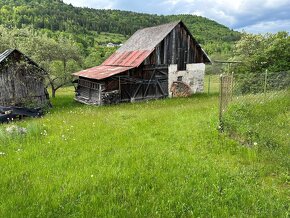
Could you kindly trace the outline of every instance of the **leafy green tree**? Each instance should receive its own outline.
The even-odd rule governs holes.
[[[243,34],[240,41],[236,44],[235,49],[235,59],[244,61],[242,65],[238,65],[235,70],[237,72],[241,72],[245,73],[249,72],[254,73],[259,72],[263,72],[267,69],[272,72],[281,71],[285,71],[290,70],[290,35],[286,32],[279,32],[275,34],[256,35],[244,33]]]

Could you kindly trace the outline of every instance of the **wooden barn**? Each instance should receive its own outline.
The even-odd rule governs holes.
[[[10,49],[0,54],[0,106],[7,106],[29,107],[33,108],[38,107],[43,107],[49,104],[49,98],[48,93],[45,87],[44,81],[46,73],[43,69],[38,66],[35,62],[25,55],[16,49]]]
[[[158,26],[142,29],[136,32],[131,38],[100,66],[95,67],[73,74],[78,77],[75,100],[87,104],[101,105],[122,102],[131,102],[141,100],[164,98],[170,96],[178,96],[178,90],[185,91],[187,95],[194,93],[203,91],[203,81],[206,63],[211,63],[210,59],[181,20],[179,21]]]

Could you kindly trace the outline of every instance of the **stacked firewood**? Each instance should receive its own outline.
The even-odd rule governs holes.
[[[172,96],[175,97],[189,97],[192,93],[191,89],[189,85],[181,81],[174,81],[172,85],[170,91],[172,92]]]
[[[121,98],[120,94],[118,90],[114,90],[116,91],[106,92],[102,95],[102,101],[104,105],[118,104],[120,102],[120,98]]]

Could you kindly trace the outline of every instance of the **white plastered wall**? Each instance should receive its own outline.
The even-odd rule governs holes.
[[[183,82],[190,86],[192,94],[197,93],[202,93],[204,90],[204,82],[205,68],[205,64],[201,63],[197,64],[187,64],[186,66],[186,70],[184,71],[178,71],[177,69],[177,65],[171,65],[169,66],[168,77],[168,89],[169,97],[172,97],[172,93],[170,91],[172,84],[177,81],[179,77],[182,77],[182,82]]]

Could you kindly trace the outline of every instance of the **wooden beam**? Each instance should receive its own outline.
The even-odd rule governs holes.
[[[142,83],[140,84],[139,85],[134,94],[132,98],[135,98],[139,91],[142,85]]]

